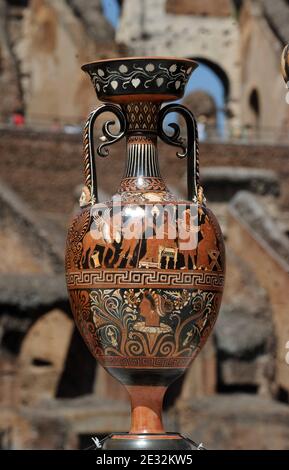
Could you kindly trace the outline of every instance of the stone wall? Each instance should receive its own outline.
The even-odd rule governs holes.
[[[49,133],[17,131],[0,131],[0,171],[7,182],[36,212],[41,212],[40,218],[52,218],[65,230],[69,216],[78,197],[75,193],[75,189],[83,180],[81,135],[72,136],[60,133]],[[230,166],[253,168],[266,168],[275,171],[280,179],[281,187],[281,205],[285,208],[289,208],[289,194],[287,181],[289,176],[288,150],[286,146],[245,145],[202,143],[200,150],[201,172],[203,167],[210,166]],[[117,189],[124,166],[124,158],[120,157],[124,151],[124,142],[111,147],[109,157],[103,159],[97,158],[97,168],[101,188],[110,195]],[[179,193],[185,194],[186,189],[183,180],[183,176],[186,170],[186,162],[176,158],[175,149],[164,144],[160,144],[160,163],[163,174],[172,188]],[[112,166],[114,171],[107,171]]]
[[[131,55],[166,56],[173,56],[203,59],[219,66],[227,77],[230,84],[230,89],[227,103],[232,113],[232,125],[240,124],[239,104],[240,100],[240,67],[239,42],[239,30],[237,20],[230,16],[203,16],[186,14],[186,7],[182,14],[170,14],[166,8],[167,4],[166,0],[124,0],[120,24],[116,36],[118,42],[124,44]],[[179,13],[182,8],[177,7]],[[208,3],[212,5],[213,1]]]
[[[67,316],[64,312],[58,309],[53,309],[38,319],[28,331],[22,343],[18,359],[18,365],[19,367],[17,380],[19,389],[19,402],[29,404],[41,401],[48,398],[54,398],[56,395],[60,376],[64,368],[68,350],[74,326],[72,319]]]
[[[16,64],[11,49],[10,39],[8,34],[9,26],[8,14],[9,10],[8,2],[4,0],[0,0],[0,104],[0,121],[7,121],[15,110],[18,108],[23,108],[23,97],[21,93],[21,83]]]
[[[246,126],[259,127],[262,131],[262,135],[258,135],[261,141],[267,138],[271,135],[275,135],[277,140],[281,140],[286,138],[288,134],[288,128],[287,123],[289,108],[285,99],[286,91],[284,84],[280,78],[280,59],[283,46],[284,45],[268,25],[267,21],[264,17],[264,12],[262,8],[262,2],[254,2],[246,1],[240,19],[240,42],[242,62],[241,81],[241,113],[243,125]],[[257,91],[259,112],[258,117],[250,105],[250,97],[253,91]],[[284,5],[284,14],[289,14],[289,7]],[[266,60],[263,59],[265,54]]]
[[[285,360],[286,352],[286,345],[289,339],[289,328],[288,309],[289,305],[287,292],[289,288],[289,239],[281,233],[276,222],[269,217],[264,207],[258,203],[250,193],[243,192],[238,194],[233,200],[229,210],[229,229],[227,246],[240,256],[255,274],[259,284],[265,289],[272,309],[272,318],[276,334],[276,371],[275,384],[289,392],[289,367]],[[273,340],[273,334],[267,333],[266,337]]]
[[[120,24],[117,33],[117,40],[126,46],[132,55],[182,56],[203,61],[224,81],[224,75],[229,84],[226,108],[231,131],[239,135],[240,127],[248,130],[258,140],[287,141],[288,135],[289,109],[285,99],[286,91],[280,75],[280,58],[286,36],[286,25],[288,24],[289,8],[285,1],[279,0],[273,4],[262,0],[253,1],[249,0],[242,2],[242,8],[237,10],[233,1],[227,1],[191,2],[184,0],[176,2],[165,0],[124,0]],[[258,96],[258,104],[252,104],[254,90]],[[254,106],[259,108],[257,113]]]
[[[77,124],[95,104],[96,98],[89,81],[80,68],[83,63],[92,61],[98,58],[106,58],[118,55],[118,50],[114,38],[114,31],[103,16],[100,0],[89,3],[80,1],[52,0],[31,0],[26,8],[19,9],[14,12],[15,8],[1,1],[1,12],[0,52],[2,71],[0,71],[0,80],[7,85],[1,102],[0,113],[5,121],[17,107],[24,109],[28,122],[33,122],[39,125],[56,127],[61,124]],[[22,96],[18,97],[20,88]],[[17,22],[12,19],[17,17]]]
[[[21,70],[25,77],[24,88],[28,120],[35,121],[54,122],[58,119],[61,123],[68,124],[78,122],[97,101],[88,79],[80,69],[81,64],[94,60],[98,57],[108,57],[116,53],[116,47],[110,30],[107,24],[108,33],[106,38],[100,36],[97,41],[90,35],[85,23],[77,17],[66,1],[44,0],[46,1],[33,0],[26,12],[23,24],[23,39],[18,45],[18,52],[21,62]],[[106,25],[103,17],[103,24],[99,31],[105,29]]]
[[[289,9],[284,0],[278,0],[275,11],[265,0],[245,0],[239,18],[233,1],[228,0],[208,1],[132,0],[123,0],[120,23],[116,33],[104,17],[100,1],[64,0],[31,0],[26,7],[20,8],[1,0],[0,5],[1,20],[0,35],[0,83],[2,87],[0,117],[6,122],[16,109],[25,109],[28,121],[39,125],[56,127],[62,124],[78,124],[95,104],[96,99],[88,79],[79,68],[83,63],[100,58],[130,55],[166,55],[196,58],[210,66],[225,84],[227,96],[226,109],[231,131],[238,134],[240,126],[251,128],[252,134],[260,140],[268,138],[287,141],[289,113],[285,100],[285,91],[280,75],[280,54],[284,40]],[[260,115],[258,118],[250,103],[250,98],[255,89],[259,98]],[[255,132],[259,126],[263,134]]]
[[[255,396],[242,394],[235,394],[231,395],[219,395],[181,403],[175,412],[176,418],[179,424],[179,428],[184,434],[188,435],[195,441],[202,442],[205,448],[217,450],[267,450],[288,449],[288,435],[289,411],[288,406]]]
[[[210,16],[221,17],[225,16],[229,16],[232,12],[233,5],[231,0],[215,0],[211,1],[195,0],[194,1],[188,0],[167,0],[166,5],[166,9],[167,13],[172,14],[193,15]]]

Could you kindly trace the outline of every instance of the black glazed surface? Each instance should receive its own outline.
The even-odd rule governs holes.
[[[185,87],[193,71],[197,68],[198,64],[192,60],[172,58],[125,58],[127,59],[107,60],[95,62],[83,65],[81,69],[89,74],[96,92],[99,99],[105,101],[118,97],[118,101],[121,96],[128,98],[128,96],[147,95],[153,95],[162,96],[164,101],[178,99],[183,96]]]

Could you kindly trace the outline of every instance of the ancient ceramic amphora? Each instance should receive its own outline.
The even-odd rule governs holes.
[[[165,433],[162,422],[162,400],[168,386],[185,372],[206,341],[215,323],[220,306],[224,282],[225,259],[223,239],[217,220],[206,205],[202,188],[199,182],[199,155],[197,125],[192,112],[178,104],[162,104],[183,97],[185,86],[198,64],[191,60],[172,58],[152,57],[103,60],[84,65],[82,69],[89,74],[99,99],[105,103],[90,114],[84,129],[83,151],[85,183],[80,199],[80,210],[73,220],[68,233],[66,256],[67,284],[71,306],[77,326],[89,349],[99,363],[125,386],[131,398],[131,428],[129,433],[114,434],[104,444],[108,449],[189,449],[190,444],[177,433]],[[108,145],[126,138],[126,156],[118,156],[126,161],[124,173],[117,192],[109,202],[98,202],[93,130],[95,119],[107,111],[114,114],[118,121],[120,132],[114,133],[111,121],[104,122],[101,143],[97,149],[97,155],[108,156]],[[179,148],[178,157],[187,159],[187,176],[188,200],[181,200],[169,191],[159,171],[157,138]],[[187,139],[181,139],[179,124],[163,122],[169,113],[174,120],[180,114],[185,124]],[[108,162],[107,171],[113,171]]]

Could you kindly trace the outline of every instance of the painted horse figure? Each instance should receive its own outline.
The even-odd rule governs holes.
[[[104,248],[101,265],[105,265],[105,259],[109,250],[111,250],[112,254],[108,260],[107,264],[114,258],[116,250],[115,244],[119,244],[121,240],[121,235],[120,230],[116,230],[111,221],[109,217],[110,209],[106,209],[103,215],[95,215],[94,220],[93,228],[84,236],[82,244],[83,248],[81,262],[83,267],[88,259],[88,264],[90,268],[94,268],[93,257],[94,252],[97,247],[102,247]]]

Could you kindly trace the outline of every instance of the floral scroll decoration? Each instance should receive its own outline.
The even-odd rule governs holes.
[[[205,340],[204,335],[207,337],[216,319],[220,297],[219,293],[185,289],[181,290],[135,289],[100,289],[89,292],[91,316],[88,323],[79,318],[78,322],[80,329],[86,328],[82,332],[94,355],[102,355],[125,357],[192,357],[196,355]],[[160,315],[158,326],[147,325],[144,317],[149,309],[145,309],[149,304],[155,315]]]
[[[73,290],[70,294],[70,303],[71,307],[75,320],[77,326],[91,353],[96,357],[101,354],[101,350],[98,344],[95,340],[95,335],[96,329],[91,317],[90,303],[89,292],[85,290]]]
[[[84,236],[88,230],[90,225],[90,211],[86,209],[79,214],[74,220],[72,225],[69,230],[67,240],[67,246],[65,263],[66,267],[66,270],[77,268],[81,258],[83,249],[82,242]]]
[[[148,91],[152,88],[155,90],[166,89],[170,92],[182,91],[184,88],[194,68],[192,64],[180,61],[173,64],[172,61],[136,61],[134,62],[128,61],[125,63],[117,62],[113,65],[111,61],[107,66],[105,63],[99,65],[98,69],[89,71],[94,87],[98,93],[127,93],[131,91],[143,89]]]

